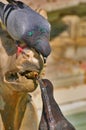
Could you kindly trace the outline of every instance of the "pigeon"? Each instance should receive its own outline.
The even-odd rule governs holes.
[[[1,2],[0,3],[0,17],[4,25],[5,25],[6,29],[9,34],[14,40],[23,42],[30,48],[31,48],[35,49],[38,53],[42,55],[45,60],[49,55],[51,52],[51,48],[49,43],[51,27],[50,24],[47,19],[46,19],[42,16],[36,12],[31,8],[22,2],[20,1],[13,1],[9,0],[7,1],[11,3],[5,4]]]
[[[59,107],[59,106],[55,100],[53,94],[53,84],[47,79],[38,79],[39,85],[40,83],[41,93],[43,104],[43,108],[42,113],[41,120],[39,124],[39,130],[75,130],[74,126],[65,118]]]

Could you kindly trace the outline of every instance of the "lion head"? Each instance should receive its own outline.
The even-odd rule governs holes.
[[[42,56],[33,49],[31,49],[27,47],[22,47],[24,43],[22,43],[20,49],[22,50],[19,54],[18,50],[18,46],[16,45],[16,41],[13,40],[9,35],[5,29],[1,25],[0,30],[0,72],[1,80],[2,84],[3,84],[9,87],[14,90],[18,91],[22,91],[31,92],[35,90],[38,84],[37,84],[35,76],[38,75],[40,75],[41,76],[43,71],[42,71],[44,67],[44,62]]]

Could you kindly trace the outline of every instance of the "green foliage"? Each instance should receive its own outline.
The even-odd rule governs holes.
[[[79,4],[78,6],[74,6],[69,8],[62,9],[50,12],[48,12],[48,18],[50,22],[56,19],[60,19],[62,17],[66,15],[74,15],[72,14],[77,15],[80,17],[86,16],[86,3],[83,4]]]
[[[52,39],[57,36],[59,36],[59,34],[60,34],[65,30],[67,29],[67,25],[65,25],[60,19],[59,21],[55,20],[56,21],[51,22],[51,39]]]
[[[86,111],[84,112],[78,113],[70,115],[67,116],[68,120],[75,126],[76,130],[86,130]]]
[[[48,12],[48,18],[51,24],[51,39],[52,39],[57,36],[63,31],[66,29],[67,29],[67,27],[61,20],[62,17],[66,15],[78,15],[80,17],[86,16],[86,4],[85,3],[83,4],[79,4],[78,6],[74,6],[69,8],[62,9],[50,12]]]

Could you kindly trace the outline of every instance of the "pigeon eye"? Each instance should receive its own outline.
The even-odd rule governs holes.
[[[35,33],[32,31],[27,34],[30,36],[31,36]]]

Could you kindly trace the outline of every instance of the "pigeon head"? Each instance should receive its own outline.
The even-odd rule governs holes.
[[[29,47],[33,48],[40,54],[44,57],[45,60],[48,56],[49,56],[51,52],[51,48],[49,42],[50,37],[50,33],[45,30],[47,29],[39,28],[37,26],[37,28],[30,30],[32,31],[27,31],[23,36],[23,41],[25,41]]]
[[[47,79],[42,79],[43,84],[39,84],[43,86],[40,87],[44,88],[45,87],[47,91],[47,92],[49,95],[48,94],[49,98],[51,96],[52,98],[53,94],[53,84]],[[43,85],[44,83],[44,87]]]

